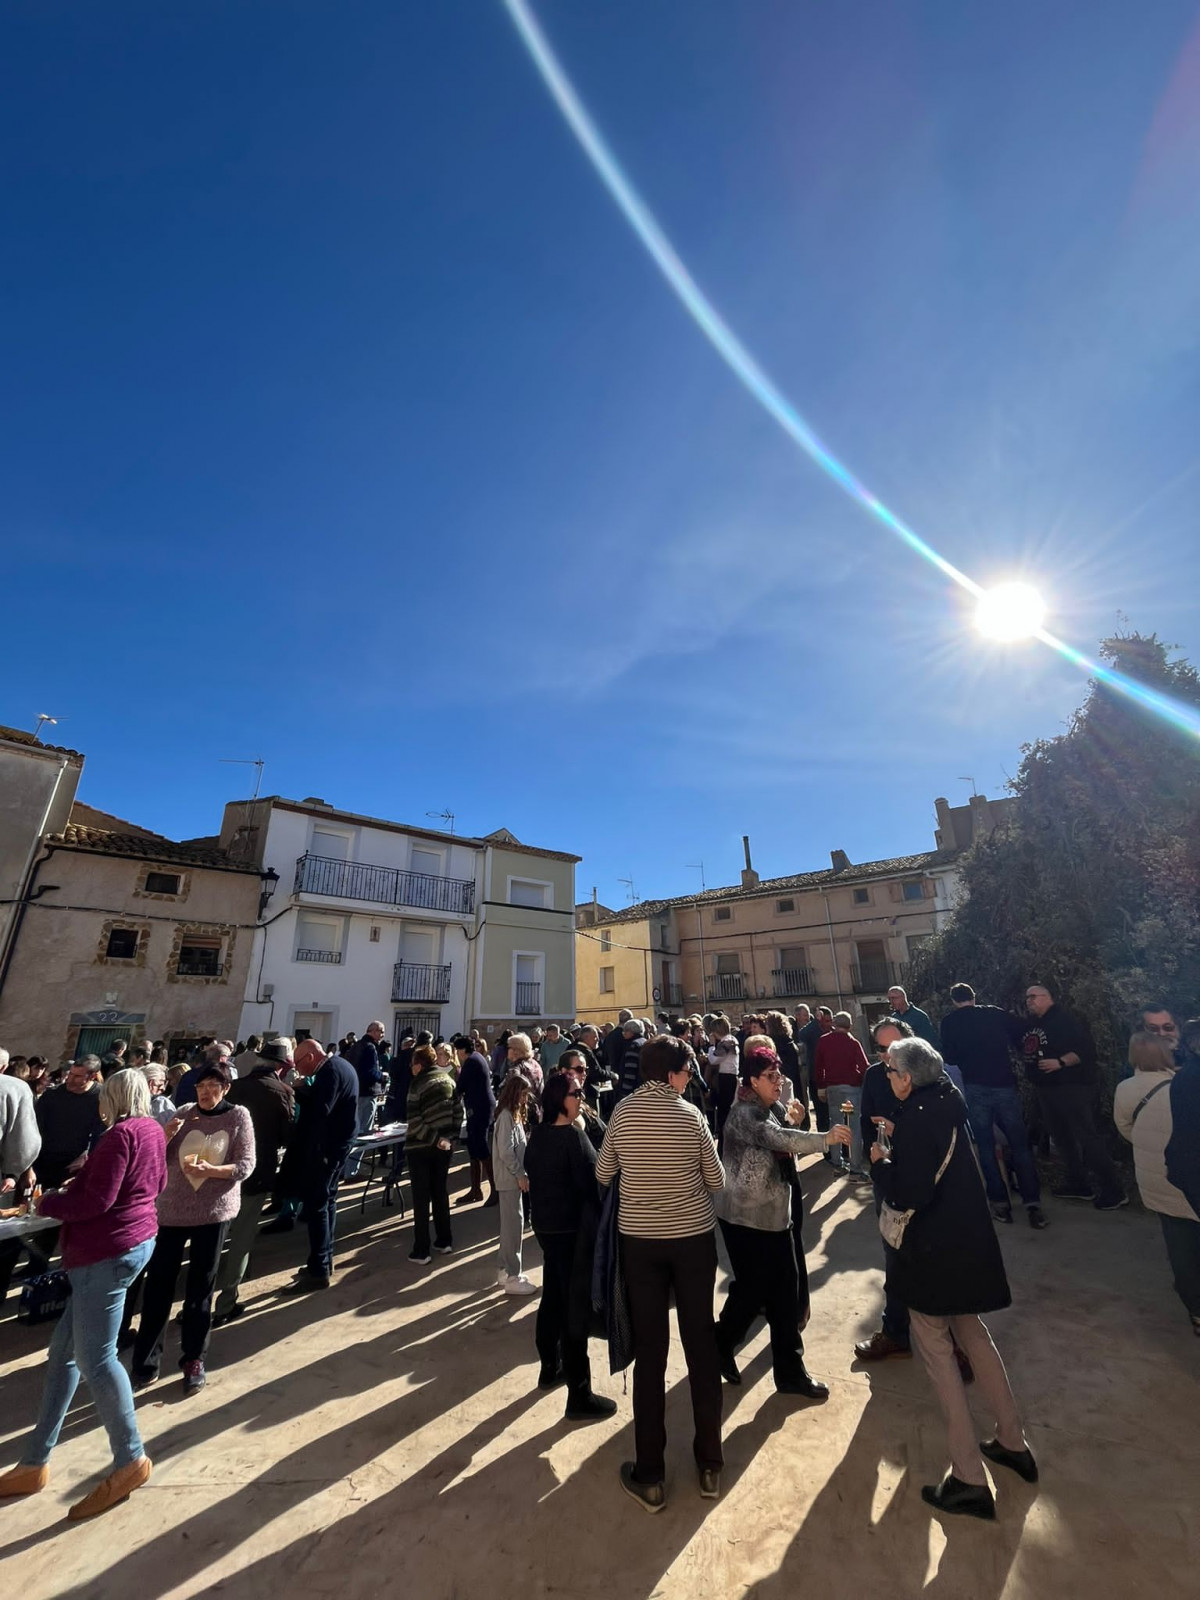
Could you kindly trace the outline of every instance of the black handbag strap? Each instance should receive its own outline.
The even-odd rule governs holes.
[[[1151,1088],[1142,1098],[1134,1109],[1131,1120],[1131,1126],[1136,1123],[1137,1117],[1152,1098],[1162,1089],[1167,1087],[1172,1079],[1166,1078]]]

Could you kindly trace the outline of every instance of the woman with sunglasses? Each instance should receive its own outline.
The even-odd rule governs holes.
[[[718,1217],[734,1277],[716,1327],[722,1375],[730,1384],[741,1384],[734,1354],[760,1315],[769,1325],[776,1392],[821,1400],[828,1397],[828,1387],[812,1378],[805,1369],[800,1331],[800,1280],[792,1228],[792,1190],[787,1171],[797,1153],[851,1143],[850,1128],[838,1123],[824,1133],[799,1128],[806,1110],[800,1100],[791,1100],[783,1124],[771,1112],[783,1093],[784,1077],[772,1040],[763,1034],[748,1037],[741,1067],[741,1082],[725,1125],[725,1189],[715,1198]]]
[[[541,1363],[538,1388],[551,1391],[565,1381],[567,1388],[566,1419],[572,1421],[592,1421],[614,1414],[616,1402],[592,1393],[587,1341],[590,1316],[590,1288],[598,1209],[595,1150],[578,1124],[583,1088],[574,1073],[561,1071],[550,1074],[542,1095],[542,1122],[531,1131],[524,1155],[534,1231],[543,1254],[542,1296],[536,1321],[535,1340]]]

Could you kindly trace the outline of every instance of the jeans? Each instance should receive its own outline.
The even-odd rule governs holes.
[[[357,1102],[356,1123],[356,1137],[361,1137],[370,1132],[375,1124],[378,1103],[375,1098],[360,1095]],[[348,1180],[354,1178],[358,1173],[362,1159],[361,1152],[351,1151],[346,1160],[342,1176]]]
[[[634,1475],[638,1483],[661,1483],[665,1476],[665,1375],[669,1344],[669,1305],[673,1291],[680,1336],[686,1360],[694,1421],[693,1455],[699,1468],[719,1470],[723,1463],[721,1440],[722,1395],[719,1356],[712,1308],[718,1254],[712,1231],[697,1235],[663,1239],[620,1235],[620,1246],[631,1317],[635,1362],[633,1392],[636,1461]]]
[[[499,1244],[497,1265],[509,1277],[516,1277],[521,1275],[523,1222],[522,1194],[520,1190],[498,1189]]]
[[[1088,1168],[1097,1179],[1097,1198],[1103,1202],[1119,1198],[1124,1191],[1117,1170],[1107,1151],[1096,1120],[1096,1089],[1090,1085],[1067,1084],[1054,1086],[1038,1086],[1038,1098],[1048,1130],[1066,1166],[1067,1185],[1085,1194],[1091,1187],[1086,1176]]]
[[[955,1343],[968,1358],[974,1371],[976,1393],[995,1424],[995,1436],[1007,1450],[1025,1449],[1023,1428],[1003,1363],[983,1322],[975,1315],[940,1317],[910,1312],[912,1339],[924,1363],[947,1422],[952,1474],[961,1481],[976,1486],[987,1485],[977,1434],[955,1352]]]
[[[133,1349],[134,1371],[157,1372],[160,1366],[164,1341],[185,1246],[189,1246],[189,1261],[186,1275],[181,1334],[181,1364],[205,1358],[211,1326],[212,1296],[226,1223],[213,1223],[190,1227],[160,1227],[145,1278],[141,1315]]]
[[[1010,1146],[1013,1165],[1022,1200],[1027,1207],[1040,1204],[1040,1183],[1025,1124],[1019,1091],[1014,1087],[1000,1087],[966,1084],[965,1096],[970,1124],[976,1143],[988,1198],[991,1204],[1009,1206],[1010,1198],[996,1158],[994,1127],[998,1127]]]
[[[116,1356],[116,1342],[127,1288],[139,1274],[154,1251],[155,1241],[151,1238],[122,1255],[68,1272],[72,1293],[50,1341],[46,1379],[38,1420],[20,1459],[23,1465],[45,1465],[57,1441],[81,1376],[86,1380],[94,1405],[109,1438],[117,1470],[138,1461],[145,1453],[137,1425],[130,1379]]]
[[[440,1150],[435,1146],[410,1147],[406,1150],[413,1204],[413,1254],[426,1257],[430,1252],[430,1214],[432,1210],[434,1236],[433,1243],[440,1248],[449,1248],[453,1243],[448,1192],[448,1176],[452,1152]]]
[[[308,1229],[310,1250],[305,1269],[311,1277],[328,1281],[332,1273],[338,1188],[345,1159],[345,1153],[335,1153],[333,1157],[317,1156],[305,1182],[303,1193],[303,1215]]]
[[[1160,1222],[1170,1264],[1173,1272],[1175,1291],[1193,1319],[1200,1319],[1200,1221],[1160,1214]]]
[[[586,1339],[572,1335],[570,1328],[570,1304],[576,1252],[579,1237],[577,1233],[538,1233],[537,1237],[543,1253],[543,1287],[536,1320],[535,1341],[540,1360],[545,1368],[556,1369],[561,1359],[570,1401],[581,1398],[591,1391],[590,1365]]]
[[[802,1346],[799,1334],[799,1282],[792,1230],[770,1232],[720,1220],[720,1225],[734,1274],[717,1326],[717,1346],[732,1357],[761,1314],[769,1324],[774,1379],[778,1386],[796,1382],[804,1373]]]
[[[225,1315],[237,1305],[239,1287],[247,1272],[267,1196],[263,1193],[248,1194],[243,1185],[239,1213],[227,1226],[226,1251],[220,1265],[216,1286],[219,1292],[215,1310],[217,1315]]]
[[[826,1090],[827,1097],[826,1104],[830,1125],[835,1125],[844,1118],[840,1108],[845,1101],[852,1105],[852,1113],[847,1114],[852,1135],[852,1141],[849,1151],[849,1170],[857,1174],[864,1172],[860,1113],[862,1092],[861,1085],[827,1085]]]

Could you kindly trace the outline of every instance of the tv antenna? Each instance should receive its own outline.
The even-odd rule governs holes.
[[[431,819],[440,820],[448,824],[448,831],[452,836],[454,833],[454,826],[457,815],[448,809],[439,812],[427,811],[426,816]]]
[[[33,737],[35,741],[39,741],[44,725],[48,724],[55,727],[60,721],[68,719],[43,713],[38,715],[36,728],[33,731]]]
[[[265,763],[265,759],[260,757],[251,759],[225,758],[220,758],[220,764],[233,764],[250,765],[256,767],[256,776],[253,793],[251,798],[255,800],[259,797],[262,776]]]
[[[702,892],[706,892],[706,884],[704,870],[704,864],[702,860],[696,863],[692,863],[684,864],[690,869],[699,871],[701,878]]]
[[[638,898],[635,887],[634,880],[632,876],[628,878],[619,878],[618,881],[627,887],[628,893],[628,897],[630,904],[634,904],[638,903]]]
[[[976,781],[971,775],[963,776],[961,774],[957,780],[966,783],[970,783],[973,796],[978,796],[978,791],[976,785]]]

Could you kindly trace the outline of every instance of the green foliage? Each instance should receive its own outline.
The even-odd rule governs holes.
[[[1024,986],[1035,978],[1049,984],[1065,1005],[1090,1020],[1110,1082],[1123,1061],[1130,1027],[1139,1005],[1159,1000],[1181,1019],[1200,1013],[1200,747],[1191,737],[1095,681],[1066,734],[1027,746],[1012,789],[1020,801],[1008,826],[976,842],[961,868],[967,900],[941,934],[922,949],[911,978],[913,991],[948,1008],[948,987],[957,980],[972,982],[981,1000],[1021,1010]],[[1200,675],[1154,636],[1128,635],[1106,640],[1100,654],[1119,671],[1194,707],[1200,707]]]

